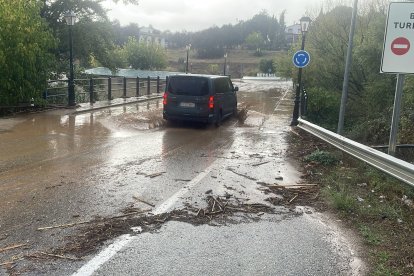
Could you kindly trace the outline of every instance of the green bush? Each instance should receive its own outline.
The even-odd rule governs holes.
[[[336,127],[339,114],[340,98],[340,94],[320,88],[312,88],[307,89],[308,97],[308,103],[306,117],[311,121],[317,124],[319,124],[330,129],[335,129]]]
[[[305,162],[315,162],[322,165],[327,166],[333,166],[339,163],[339,159],[331,153],[330,152],[317,150],[318,151],[315,151],[309,155],[305,157]]]

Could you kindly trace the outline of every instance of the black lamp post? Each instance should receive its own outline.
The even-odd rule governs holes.
[[[186,58],[186,68],[185,72],[187,75],[188,71],[189,57],[189,52],[191,48],[191,44],[188,44],[186,47],[187,52],[186,55],[187,53]]]
[[[297,126],[298,124],[299,112],[300,107],[302,86],[302,68],[299,68],[298,73],[298,83],[296,87],[296,94],[294,104],[293,116],[291,124],[291,126]],[[304,50],[305,46],[306,34],[308,31],[309,26],[312,20],[308,17],[302,17],[300,20],[301,29],[302,35],[302,43],[301,50]]]
[[[68,26],[69,26],[69,38],[70,58],[70,73],[68,85],[68,105],[71,106],[75,106],[76,104],[75,99],[74,82],[74,78],[73,57],[73,48],[72,29],[74,24],[75,24],[76,19],[76,15],[73,11],[69,11],[64,17]]]
[[[223,75],[225,76],[226,75],[227,63],[227,56],[228,56],[226,52],[224,55],[224,62]]]

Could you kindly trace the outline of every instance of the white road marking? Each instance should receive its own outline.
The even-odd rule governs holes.
[[[132,242],[138,236],[124,235],[115,240],[113,243],[103,250],[96,256],[88,262],[77,271],[71,276],[87,276],[91,275],[114,256],[122,249]],[[212,170],[216,162],[215,160],[212,164],[194,178],[184,187],[177,192],[154,210],[153,212],[155,215],[164,213],[168,211],[178,200],[188,192],[206,177]]]
[[[282,102],[283,101],[284,101],[287,95],[291,90],[287,89],[286,90],[285,92],[279,101],[277,103],[275,107],[274,111],[277,111]]]

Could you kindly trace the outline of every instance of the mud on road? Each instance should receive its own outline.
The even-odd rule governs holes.
[[[300,216],[307,212],[312,213],[312,209],[299,207],[312,205],[318,198],[318,191],[315,186],[302,180],[294,162],[286,157],[287,144],[285,137],[290,131],[289,124],[292,105],[291,82],[280,81],[276,84],[262,83],[237,83],[240,88],[238,117],[227,120],[220,129],[198,124],[167,124],[161,117],[161,100],[115,108],[75,116],[62,114],[57,111],[20,118],[16,121],[0,125],[0,134],[5,142],[1,147],[0,180],[0,206],[3,211],[0,222],[0,263],[5,273],[12,275],[46,274],[51,271],[60,274],[71,274],[82,263],[113,239],[123,234],[138,235],[148,232],[155,233],[171,220],[198,225],[217,226],[256,222],[269,215],[278,215],[285,219]],[[199,173],[212,164],[216,164],[205,180],[181,197],[171,210],[158,214],[151,214],[152,210],[188,184]]]

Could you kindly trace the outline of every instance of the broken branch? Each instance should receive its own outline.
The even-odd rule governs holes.
[[[84,224],[93,223],[96,221],[81,221],[83,222],[79,222],[67,224],[58,225],[54,226],[44,227],[38,228],[37,231],[49,230],[53,229],[62,228],[66,228]],[[123,215],[111,217],[105,219],[116,219],[130,216],[145,213],[150,211],[152,211],[148,209],[146,210],[133,212]]]
[[[133,196],[133,200],[134,199],[138,201],[148,205],[154,208],[155,206],[155,205],[148,202],[136,196]]]
[[[64,259],[76,261],[81,260],[80,258],[69,257],[60,255],[51,254],[44,252],[40,252],[40,254],[45,255],[51,257],[62,259]]]
[[[11,250],[22,247],[28,245],[26,244],[16,244],[18,245],[13,245],[3,248],[0,249],[0,252],[4,252],[10,250]]]

